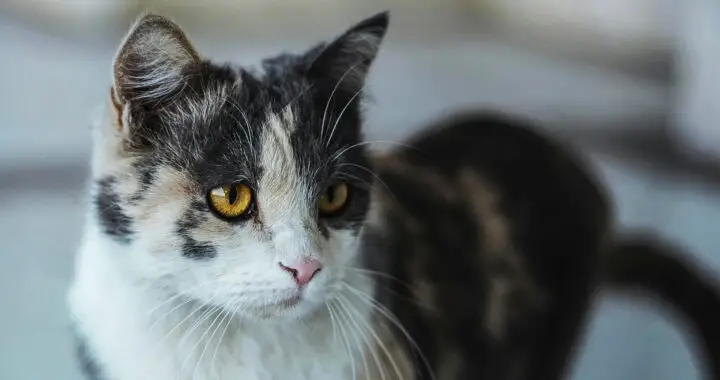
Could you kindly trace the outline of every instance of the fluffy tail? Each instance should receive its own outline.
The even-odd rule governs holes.
[[[708,379],[720,380],[720,290],[715,277],[707,273],[684,252],[653,234],[637,234],[620,238],[608,258],[604,272],[606,284],[621,291],[634,290],[646,292],[658,299],[679,313],[692,329],[695,346],[701,349],[697,352],[703,359],[704,368],[709,375]]]

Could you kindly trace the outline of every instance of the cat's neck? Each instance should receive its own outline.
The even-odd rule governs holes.
[[[333,314],[329,308],[322,308],[309,318],[281,323],[250,322],[228,313],[222,313],[210,307],[203,307],[159,288],[150,286],[140,278],[130,276],[116,255],[133,254],[122,250],[114,243],[89,227],[78,256],[77,275],[70,294],[70,303],[81,334],[100,357],[114,357],[112,372],[128,374],[118,378],[131,379],[140,372],[149,378],[167,379],[172,378],[187,379],[226,378],[275,378],[276,374],[266,377],[261,376],[253,371],[282,363],[288,360],[301,360],[307,354],[307,363],[299,363],[301,376],[290,376],[286,378],[310,378],[316,373],[334,373],[341,377],[352,371],[349,365],[360,362],[360,332],[353,335],[347,330],[368,330],[373,322],[371,300],[363,300],[349,293],[335,308],[342,307],[343,319],[338,321],[337,308]],[[348,280],[354,291],[373,297],[374,284],[369,276],[359,276]],[[262,361],[266,365],[245,365],[245,361]],[[321,358],[322,369],[311,363]],[[137,358],[149,358],[146,362]]]

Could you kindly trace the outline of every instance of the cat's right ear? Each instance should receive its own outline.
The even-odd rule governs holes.
[[[201,69],[201,59],[180,27],[165,17],[152,14],[147,14],[142,16],[134,23],[117,52],[113,65],[114,84],[112,93],[114,106],[118,112],[118,120],[122,129],[133,129],[127,124],[134,122],[130,118],[143,119],[138,113],[151,112],[160,108],[172,101],[173,97],[180,93],[187,83],[189,78]]]
[[[201,59],[180,27],[168,19],[159,15],[147,14],[139,18],[130,29],[118,51],[113,65],[114,83],[115,93],[119,102],[159,103],[176,93],[185,84],[187,77],[200,67]]]

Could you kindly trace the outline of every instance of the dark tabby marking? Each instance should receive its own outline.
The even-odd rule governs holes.
[[[660,256],[654,247],[623,245],[613,252],[610,207],[607,197],[579,159],[558,143],[535,132],[526,122],[497,114],[466,114],[437,124],[409,141],[409,146],[378,158],[374,166],[385,186],[378,186],[381,215],[379,225],[367,228],[368,262],[372,269],[392,274],[393,280],[384,280],[380,300],[399,318],[429,362],[429,368],[415,351],[417,378],[431,379],[430,368],[442,379],[518,379],[551,380],[564,378],[578,339],[587,320],[587,312],[605,269],[615,281],[642,286],[680,307],[698,327],[713,378],[718,378],[720,302],[717,291],[697,278],[697,272],[686,269],[680,257]],[[602,265],[606,252],[614,260],[612,268]],[[683,307],[688,301],[703,308]]]
[[[132,232],[132,219],[123,211],[122,204],[120,197],[114,189],[114,185],[116,181],[114,177],[107,177],[98,181],[95,198],[95,205],[99,222],[104,229],[106,234],[123,243],[130,243]]]

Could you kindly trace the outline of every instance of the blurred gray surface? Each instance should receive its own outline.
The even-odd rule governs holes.
[[[14,24],[0,22],[0,43],[3,52],[0,61],[0,199],[0,317],[0,380],[77,379],[63,297],[73,267],[73,253],[82,226],[85,162],[90,149],[89,128],[94,110],[104,102],[109,86],[113,46],[91,46],[26,30]],[[395,39],[391,33],[368,83],[376,102],[369,108],[368,132],[370,140],[398,140],[431,119],[452,110],[480,106],[496,107],[538,118],[561,128],[650,128],[665,116],[669,99],[665,85],[506,47],[489,38],[464,36],[430,45]],[[573,377],[578,380],[698,379],[685,341],[675,323],[651,304],[638,304],[637,300],[606,297],[600,303]],[[695,252],[716,270],[720,269],[720,240],[714,232],[720,223],[720,194],[696,179],[665,175],[649,165],[632,165],[609,156],[592,155],[617,199],[620,221],[627,226],[655,226]],[[197,47],[208,56],[249,63],[280,49],[301,50],[304,44],[290,46],[276,41],[255,41],[251,44],[215,44],[197,37]]]

